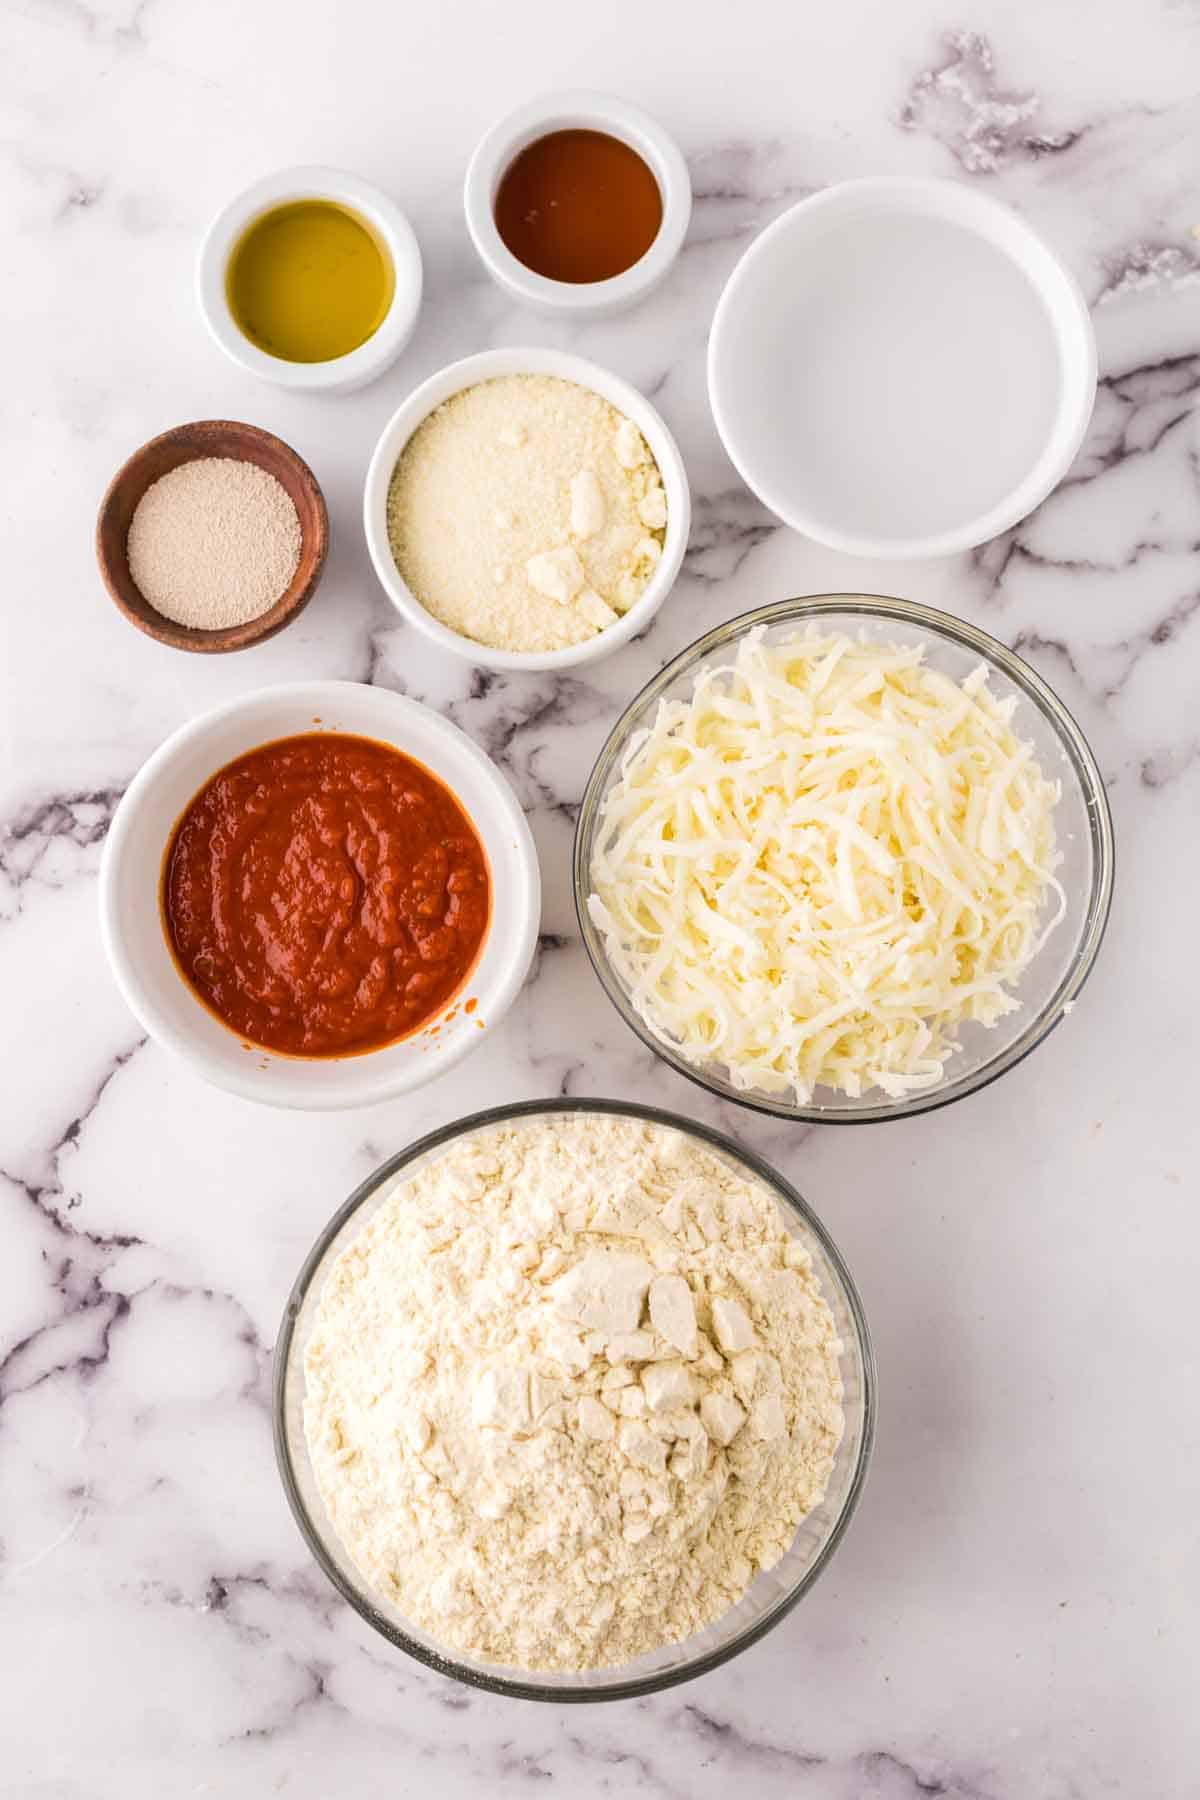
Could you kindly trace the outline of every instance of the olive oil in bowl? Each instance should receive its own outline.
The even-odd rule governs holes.
[[[284,203],[263,213],[247,227],[230,255],[225,290],[232,318],[248,340],[269,355],[297,364],[333,361],[356,350],[376,332],[392,304],[395,277],[389,254],[368,224],[348,208],[327,199],[307,199]]]

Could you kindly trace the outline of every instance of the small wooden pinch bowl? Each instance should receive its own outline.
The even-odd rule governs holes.
[[[325,501],[317,480],[304,460],[282,440],[257,427],[236,421],[208,420],[180,425],[148,441],[128,459],[112,481],[101,504],[95,540],[100,571],[110,596],[128,621],[159,643],[188,652],[217,653],[244,649],[269,639],[302,611],[318,585],[327,554],[330,529]],[[128,532],[133,515],[146,490],[162,476],[185,463],[205,458],[224,458],[252,462],[277,479],[295,505],[301,528],[301,553],[291,583],[274,604],[256,619],[215,630],[190,627],[166,618],[149,604],[131,577],[127,553]]]

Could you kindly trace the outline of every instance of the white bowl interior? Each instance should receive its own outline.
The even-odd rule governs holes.
[[[403,696],[353,683],[323,682],[271,689],[217,710],[181,729],[150,758],[122,799],[108,837],[101,873],[101,921],[113,971],[132,1009],[152,1036],[191,1062],[206,1079],[256,1101],[307,1110],[366,1105],[425,1084],[476,1046],[501,1019],[524,980],[536,942],[540,908],[539,874],[532,839],[516,799],[495,767],[455,726]],[[352,733],[392,744],[434,772],[455,794],[483,841],[492,877],[492,915],[481,955],[467,983],[442,1013],[411,1037],[374,1051],[343,1058],[301,1059],[249,1046],[208,1011],[181,976],[169,948],[161,921],[159,888],[163,859],[174,825],[198,790],[225,764],[257,746],[289,735],[314,732]]]
[[[364,491],[364,526],[372,562],[387,594],[399,611],[431,640],[472,663],[498,669],[537,671],[572,667],[604,657],[646,628],[675,583],[686,550],[690,529],[690,492],[683,460],[676,443],[656,410],[636,389],[608,371],[581,358],[555,350],[527,347],[488,351],[458,361],[435,373],[409,396],[385,427],[370,462]],[[544,374],[575,382],[600,394],[637,425],[656,459],[666,495],[668,514],[663,553],[653,578],[628,612],[589,641],[560,650],[534,653],[508,652],[482,645],[447,628],[424,608],[401,577],[390,546],[387,527],[387,494],[397,461],[417,427],[438,406],[455,394],[482,381],[517,374]]]
[[[839,607],[834,596],[827,601],[793,603],[800,616],[779,617],[765,625],[769,643],[794,635],[810,624],[821,631],[863,635],[870,641],[923,647],[928,665],[959,682],[986,660],[991,693],[1000,700],[1016,696],[1013,732],[1031,743],[1044,774],[1062,785],[1054,822],[1062,861],[1056,872],[1066,894],[1066,914],[1011,991],[1020,1005],[991,1028],[969,1021],[958,1032],[960,1048],[948,1061],[943,1082],[896,1102],[874,1089],[855,1099],[831,1088],[818,1088],[810,1107],[734,1086],[718,1063],[693,1068],[670,1044],[646,1037],[666,1060],[723,1096],[786,1116],[845,1121],[898,1117],[922,1111],[975,1089],[1018,1060],[1063,1016],[1087,973],[1105,923],[1111,874],[1111,829],[1099,773],[1083,739],[1065,714],[1056,721],[1053,698],[1034,699],[1045,689],[1033,670],[1024,671],[1029,685],[1022,686],[980,650],[936,627],[937,614],[913,607],[913,619],[880,615],[881,603],[865,598]],[[604,833],[602,797],[618,779],[623,750],[660,703],[658,694],[640,700],[602,751],[603,786],[594,809],[590,790],[581,822],[576,867],[587,893],[593,846]],[[667,682],[661,697],[678,700],[690,696],[698,669],[731,664],[744,631],[740,620],[723,644],[694,659],[685,651],[686,665]],[[584,937],[607,991],[627,1016],[635,1016],[627,990],[606,955],[602,940],[582,908]],[[1050,894],[1044,916],[1048,924],[1057,902]],[[1101,844],[1106,845],[1107,868],[1101,868]],[[968,630],[947,617],[946,626]]]
[[[759,1574],[742,1600],[715,1623],[686,1640],[611,1669],[580,1672],[526,1671],[449,1653],[384,1597],[368,1590],[328,1518],[310,1462],[304,1430],[304,1357],[328,1270],[394,1188],[445,1147],[442,1142],[408,1163],[393,1176],[382,1171],[342,1222],[289,1307],[290,1334],[279,1376],[279,1421],[307,1532],[315,1539],[331,1576],[365,1616],[388,1636],[409,1640],[447,1674],[476,1676],[485,1684],[510,1684],[545,1698],[598,1698],[630,1684],[652,1687],[694,1672],[710,1658],[720,1659],[747,1633],[756,1636],[769,1626],[818,1572],[860,1483],[873,1425],[869,1342],[856,1295],[830,1250],[780,1188],[705,1135],[704,1146],[773,1191],[786,1228],[806,1246],[844,1346],[840,1364],[844,1387],[845,1431],[823,1503],[801,1522],[789,1551],[773,1569]],[[675,1129],[690,1130],[686,1120],[672,1118]],[[538,1116],[534,1107],[524,1110],[525,1119]],[[564,1108],[553,1109],[554,1118],[564,1117]]]
[[[952,183],[881,180],[849,183],[798,205],[765,232],[736,269],[718,308],[710,348],[710,384],[716,420],[730,454],[751,487],[786,521],[821,541],[855,553],[899,556],[938,553],[983,541],[1030,511],[1067,470],[1090,416],[1095,386],[1095,355],[1090,323],[1077,287],[1054,255],[1015,214]]]

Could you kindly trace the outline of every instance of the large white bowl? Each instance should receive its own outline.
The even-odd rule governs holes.
[[[219,707],[177,730],[146,762],[119,803],[106,843],[100,871],[101,930],[111,967],[125,1000],[149,1034],[215,1084],[257,1102],[309,1111],[377,1104],[431,1081],[484,1041],[504,1016],[525,979],[536,944],[540,913],[540,877],[532,837],[515,795],[493,764],[459,729],[417,702],[391,692],[350,682],[322,681],[269,688]],[[465,988],[419,1032],[380,1049],[343,1058],[305,1059],[250,1046],[209,1012],[183,978],[168,947],[159,906],[162,865],[173,827],[196,793],[226,764],[260,745],[288,736],[311,732],[350,733],[391,744],[431,770],[451,789],[478,831],[491,868],[492,912],[482,954]],[[457,1000],[477,1002],[469,1015]]]
[[[1072,276],[1036,233],[1011,210],[954,181],[881,178],[841,183],[793,207],[762,232],[738,263],[718,303],[710,335],[707,377],[713,414],[726,449],[748,486],[787,524],[844,553],[895,559],[956,553],[988,540],[1030,513],[1067,473],[1090,419],[1096,386],[1096,350],[1087,306]]]
[[[364,492],[364,526],[371,559],[383,587],[399,612],[431,641],[472,663],[499,670],[542,671],[573,667],[602,658],[647,628],[675,582],[687,547],[691,516],[688,480],[680,451],[658,412],[636,389],[614,374],[578,356],[550,349],[520,347],[481,352],[446,366],[421,384],[406,400],[386,425],[369,465]],[[583,643],[548,652],[511,652],[483,645],[446,627],[428,612],[401,577],[390,546],[387,524],[388,491],[395,466],[408,441],[425,418],[452,395],[491,378],[524,374],[543,374],[574,382],[599,394],[638,426],[657,462],[666,495],[668,515],[663,552],[653,577],[632,607],[613,624]]]

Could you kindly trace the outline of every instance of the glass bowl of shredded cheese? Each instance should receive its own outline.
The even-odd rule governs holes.
[[[1107,923],[1114,869],[1113,828],[1102,779],[1082,732],[1048,685],[1017,656],[975,626],[923,605],[877,596],[825,595],[767,605],[716,628],[684,651],[642,690],[615,725],[588,781],[575,838],[574,887],[584,944],[605,990],[632,1030],[671,1066],[719,1096],[780,1116],[827,1122],[870,1122],[927,1111],[981,1088],[1027,1055],[1071,1009],[1093,965]]]

